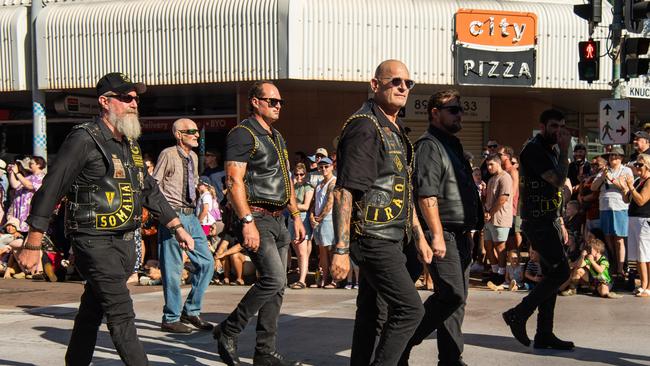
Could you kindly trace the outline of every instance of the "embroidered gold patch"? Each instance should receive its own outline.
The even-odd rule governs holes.
[[[103,230],[113,229],[121,227],[131,219],[134,210],[133,201],[133,190],[130,183],[119,183],[119,195],[120,193],[119,207],[113,212],[105,214],[96,214],[96,229]]]
[[[105,192],[105,193],[109,207],[111,207],[113,205],[113,201],[115,197],[115,192],[111,191],[109,192]]]
[[[393,161],[395,166],[398,171],[400,172],[402,171],[404,167],[399,156],[395,155],[394,154]]]

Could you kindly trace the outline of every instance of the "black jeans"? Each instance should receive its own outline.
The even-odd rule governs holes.
[[[402,251],[402,241],[390,241],[368,238],[359,238],[351,241],[351,255],[360,268],[359,288],[357,300],[357,309],[354,327],[350,365],[357,366],[371,365],[370,359],[374,351],[375,356],[372,365],[396,365],[402,352],[424,313],[421,300],[406,267],[406,258]],[[388,306],[387,318],[381,329],[381,334],[375,349],[375,343],[382,304],[382,299]]]
[[[286,279],[287,255],[290,241],[290,237],[283,217],[274,217],[257,213],[253,213],[256,225],[260,235],[260,243],[258,251],[248,253],[258,272],[259,276],[257,281],[244,296],[236,308],[221,325],[221,329],[226,336],[233,337],[241,333],[253,316],[258,313],[256,332],[257,336],[256,353],[269,353],[275,351],[277,328],[277,322],[282,304]]]
[[[516,314],[525,319],[529,318],[537,307],[538,311],[537,333],[551,333],[553,329],[553,322],[556,299],[558,290],[562,284],[566,282],[570,276],[570,270],[563,246],[563,238],[559,221],[523,221],[522,230],[530,242],[532,247],[539,255],[543,278],[522,301],[519,305],[515,307]]]
[[[473,243],[466,232],[460,231],[444,231],[444,238],[446,245],[446,253],[444,259],[434,258],[429,267],[431,275],[435,285],[435,293],[424,302],[425,314],[409,343],[407,352],[414,346],[419,344],[435,330],[437,330],[438,353],[439,365],[454,365],[459,363],[464,346],[463,336],[461,331],[469,285],[469,265],[471,261],[471,250]],[[427,232],[427,240],[431,243],[431,233]]]
[[[75,265],[86,282],[65,358],[67,366],[90,365],[94,350],[98,331],[104,315],[106,315],[107,325],[114,345],[122,361],[127,365],[148,365],[147,357],[137,335],[134,319],[133,304],[126,283],[127,279],[133,272],[136,257],[133,239],[127,241],[108,236],[76,236],[71,240],[75,256]]]

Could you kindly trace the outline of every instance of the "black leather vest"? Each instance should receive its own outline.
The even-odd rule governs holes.
[[[385,165],[379,169],[379,174],[368,191],[355,203],[353,208],[352,223],[355,235],[395,241],[401,241],[406,237],[407,243],[411,235],[412,195],[411,177],[413,166],[413,147],[405,134],[401,137],[389,128],[380,126],[378,121],[369,105],[365,106],[348,119],[343,128],[342,135],[346,134],[346,127],[352,123],[358,123],[362,120],[371,120],[377,130],[382,142],[382,149],[379,153]]]
[[[553,220],[559,218],[562,205],[562,190],[550,184],[539,175],[538,176],[529,165],[539,163],[535,161],[530,161],[529,154],[531,149],[541,149],[547,157],[557,167],[559,157],[544,147],[541,135],[537,135],[526,143],[520,155],[520,164],[521,168],[520,183],[520,212],[523,220]]]
[[[437,196],[439,216],[445,230],[472,230],[477,228],[480,224],[481,219],[478,214],[481,209],[479,196],[472,178],[471,168],[463,156],[459,156],[455,153],[450,153],[447,148],[438,138],[427,131],[420,137],[416,143],[416,154],[417,152],[417,146],[425,141],[430,141],[436,145],[441,154],[441,159],[442,173],[439,191],[439,196]],[[418,155],[416,158],[431,158]]]
[[[140,148],[136,141],[129,140],[130,153],[125,156],[123,151],[118,151],[115,144],[105,144],[100,128],[95,121],[73,127],[86,130],[94,140],[98,148],[108,163],[107,171],[105,176],[89,184],[85,184],[75,181],[67,195],[68,199],[65,212],[65,224],[66,234],[81,232],[92,234],[119,234],[133,230],[140,226],[142,213],[141,194],[144,184],[144,166]]]
[[[244,182],[246,187],[248,203],[252,205],[283,207],[289,202],[291,185],[287,164],[288,156],[285,141],[279,132],[273,128],[273,135],[269,135],[266,131],[261,131],[261,127],[257,121],[246,119],[232,129],[244,128],[253,136],[254,144],[247,167]]]

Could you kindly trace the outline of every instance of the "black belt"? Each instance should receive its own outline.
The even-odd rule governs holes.
[[[173,207],[174,211],[178,214],[190,215],[195,213],[195,208],[193,207]]]
[[[130,231],[120,234],[104,234],[96,235],[77,233],[71,235],[71,238],[74,239],[78,237],[90,238],[94,237],[99,238],[113,238],[118,240],[129,241],[134,239],[134,231]]]

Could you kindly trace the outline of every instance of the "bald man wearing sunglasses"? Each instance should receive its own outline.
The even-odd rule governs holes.
[[[386,60],[378,66],[370,85],[374,95],[344,123],[338,147],[338,178],[334,192],[334,220],[335,242],[331,273],[334,280],[343,280],[349,271],[350,255],[360,267],[358,296],[350,365],[395,365],[424,313],[420,298],[405,265],[406,259],[402,247],[414,237],[420,257],[430,263],[432,254],[423,234],[412,203],[411,182],[413,150],[398,114],[405,105],[410,91],[414,83],[405,64],[397,60]],[[375,348],[378,320],[387,314],[379,340]]]
[[[96,86],[100,115],[93,121],[75,126],[60,148],[56,160],[45,177],[41,189],[35,193],[28,222],[30,226],[28,237],[18,259],[25,268],[34,269],[40,257],[42,236],[48,228],[53,209],[63,196],[68,196],[65,211],[65,233],[70,240],[75,256],[75,266],[86,282],[65,358],[66,365],[87,365],[91,363],[98,331],[104,315],[115,347],[123,363],[130,366],[148,366],[147,356],[138,338],[134,322],[135,314],[126,281],[133,272],[136,259],[134,231],[141,226],[143,205],[173,232],[180,247],[191,249],[194,245],[193,239],[182,226],[181,222],[160,191],[155,181],[147,172],[137,140],[140,135],[140,123],[138,119],[138,96],[147,90],[144,84],[132,82],[125,74],[111,73],[101,78]],[[55,365],[64,363],[52,360]]]

